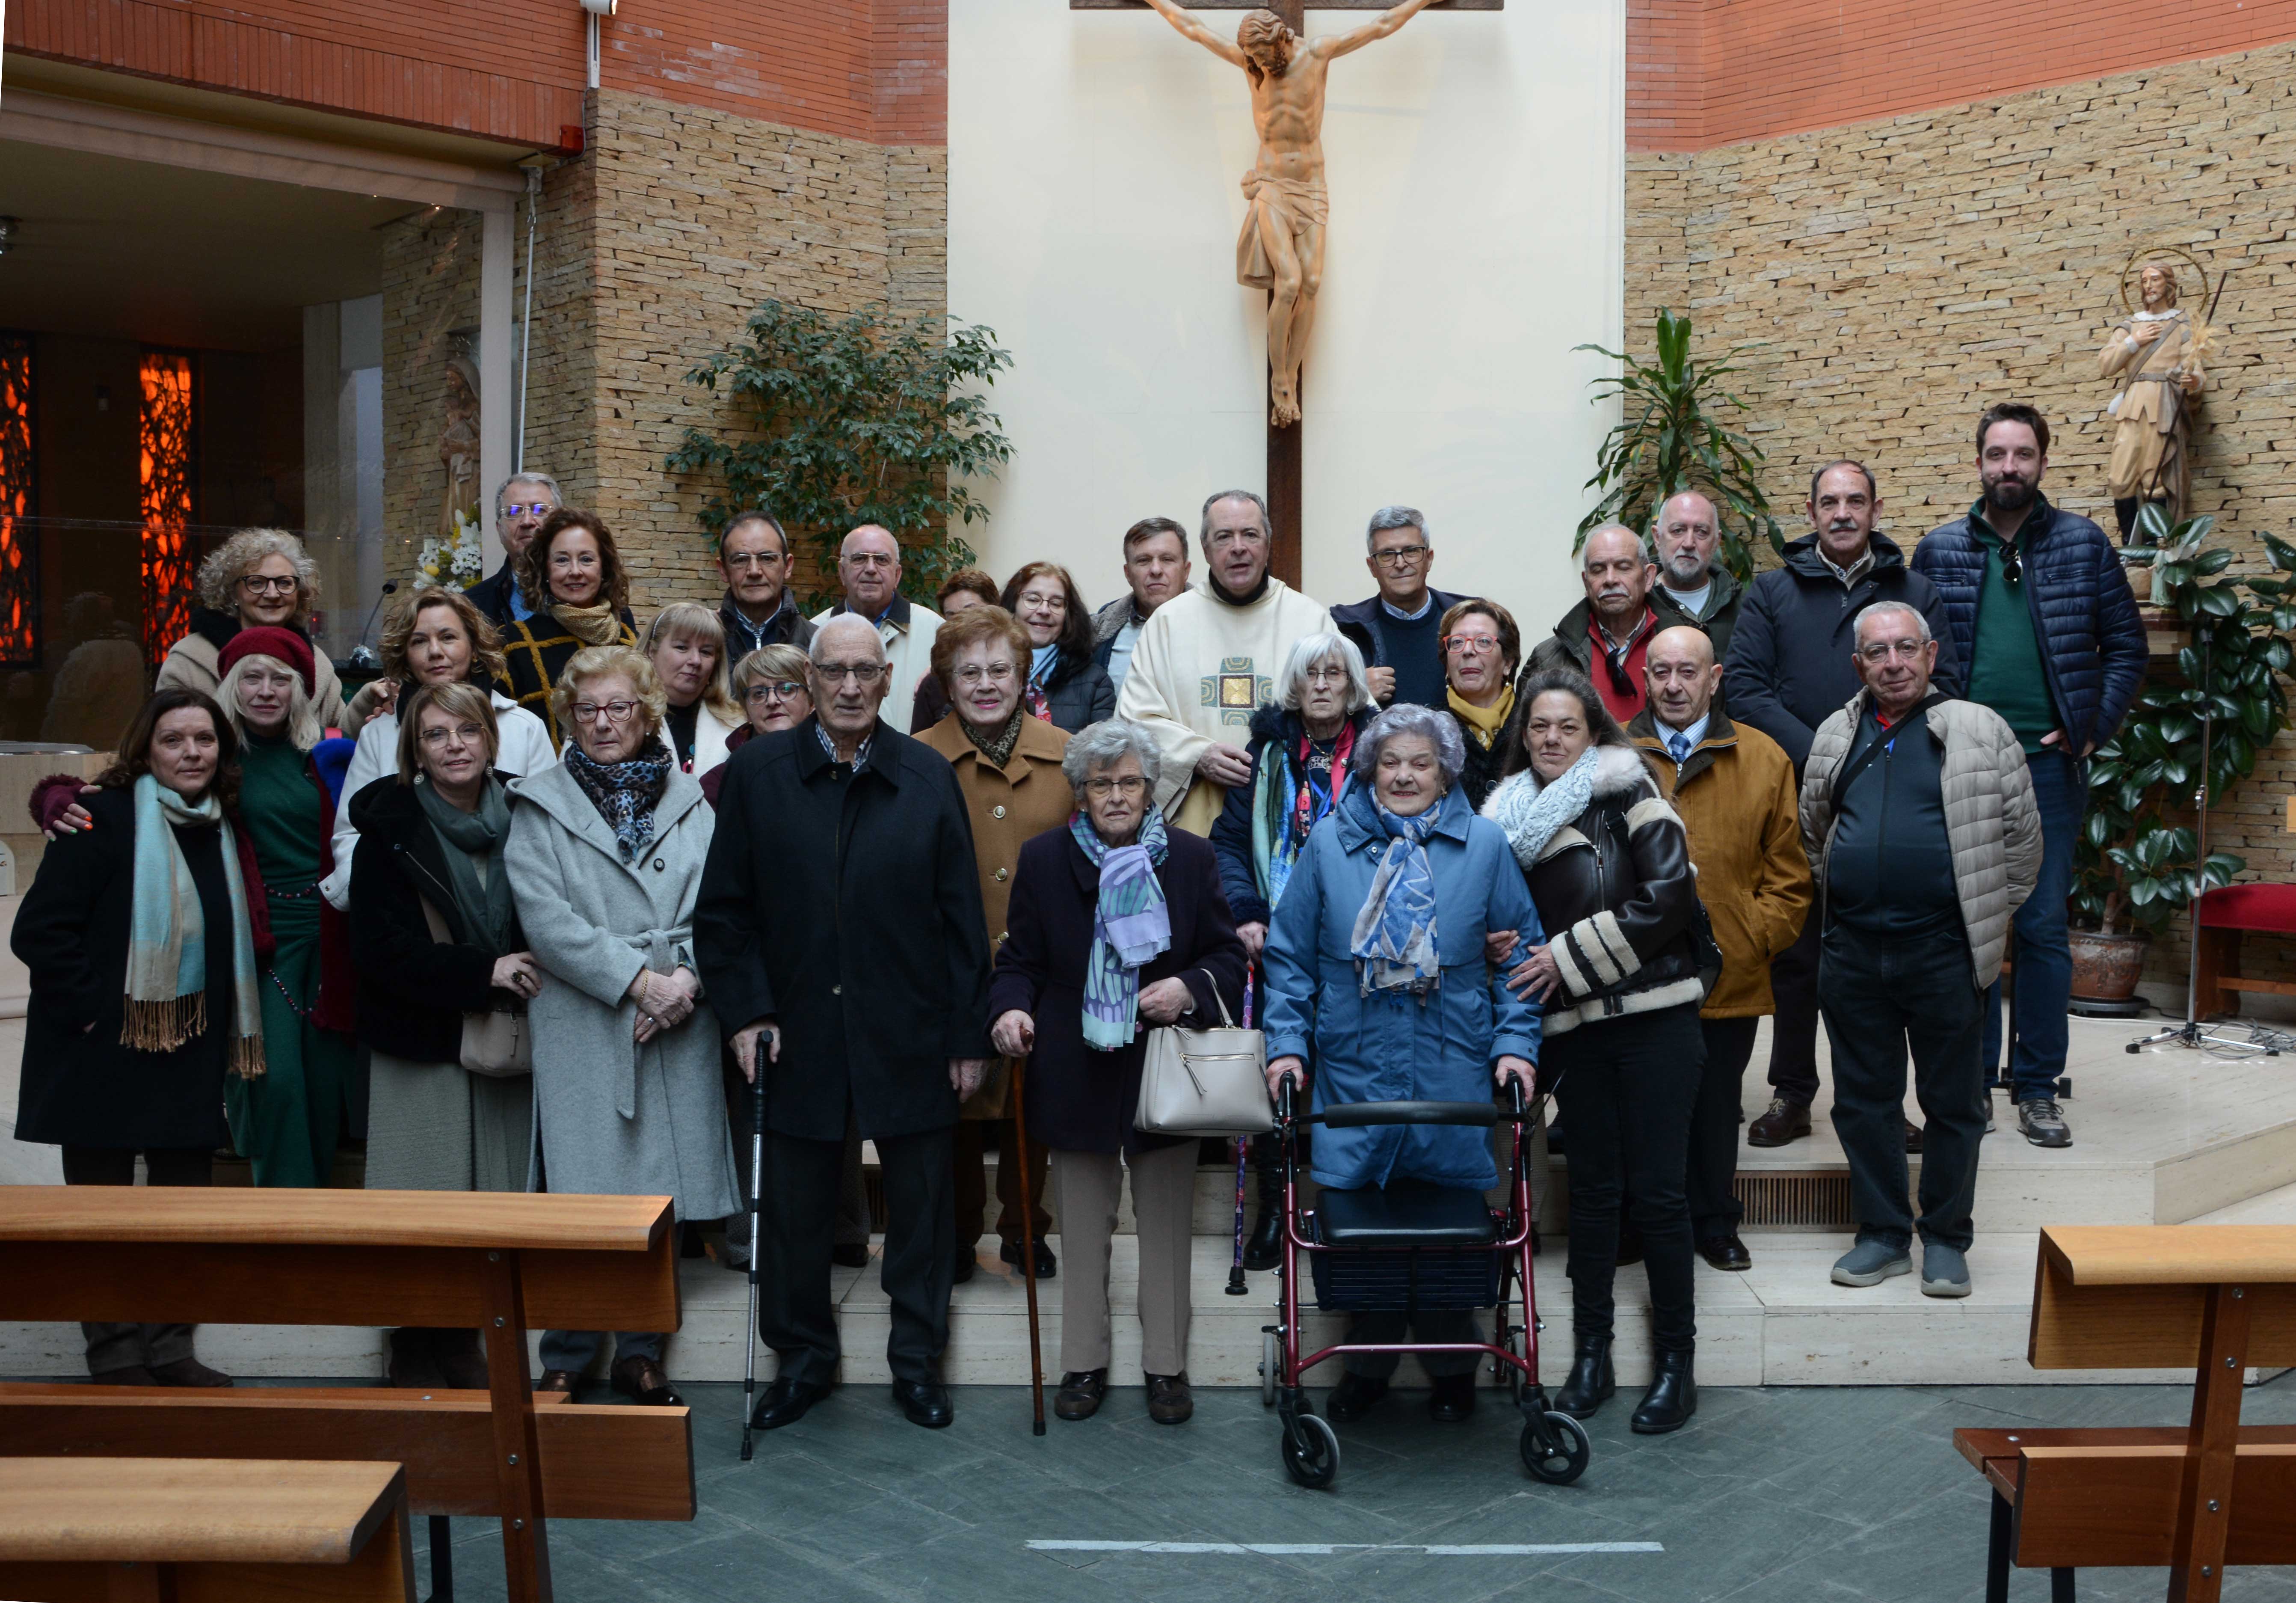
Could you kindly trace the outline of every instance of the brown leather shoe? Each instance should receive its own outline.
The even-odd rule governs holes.
[[[616,1360],[609,1374],[613,1390],[644,1406],[682,1407],[682,1401],[658,1360],[647,1357]]]
[[[1193,1416],[1193,1395],[1185,1372],[1171,1376],[1146,1375],[1149,1417],[1157,1424],[1173,1425],[1186,1422]]]
[[[1108,1371],[1103,1368],[1086,1371],[1069,1372],[1062,1375],[1053,1409],[1056,1417],[1065,1421],[1078,1421],[1090,1418],[1097,1411],[1104,1399]]]
[[[535,1387],[536,1392],[562,1393],[570,1396],[576,1392],[580,1378],[578,1371],[561,1369],[545,1369]]]
[[[1747,1130],[1746,1139],[1750,1146],[1759,1147],[1778,1147],[1811,1134],[1810,1105],[1775,1097],[1766,1113],[1757,1118]]]
[[[232,1387],[234,1384],[233,1378],[200,1362],[196,1358],[188,1356],[167,1364],[150,1364],[146,1366],[153,1379],[162,1386],[209,1388]]]

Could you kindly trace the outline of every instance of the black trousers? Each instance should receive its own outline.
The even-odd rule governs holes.
[[[832,1384],[841,1349],[829,1288],[843,1142],[812,1140],[770,1132],[767,1137],[759,1334],[779,1357],[781,1375],[817,1385]],[[892,1303],[887,1352],[890,1371],[898,1380],[931,1382],[947,1340],[955,1238],[951,1136],[947,1129],[875,1139],[888,1210],[881,1281]]]
[[[953,1130],[955,1208],[954,1242],[975,1245],[984,1232],[988,1188],[986,1170],[984,1135],[990,1120],[960,1120]],[[997,1230],[1002,1244],[1017,1245],[1028,1233],[1021,1229],[1019,1139],[1013,1121],[996,1121],[999,1139],[999,1162],[995,1188],[1000,1205]],[[1051,1231],[1052,1220],[1046,1204],[1049,1150],[1033,1139],[1029,1143],[1029,1197],[1034,1218],[1033,1235],[1041,1241]]]
[[[171,1363],[193,1356],[193,1326],[186,1324],[84,1321],[82,1327],[90,1373],[96,1375],[127,1368]],[[137,1149],[66,1146],[62,1148],[62,1177],[68,1185],[132,1186]],[[165,1149],[144,1150],[148,1184],[154,1186],[209,1186],[212,1181],[213,1148]]]
[[[1693,1246],[1685,1186],[1691,1116],[1701,1082],[1703,1040],[1694,1002],[1588,1023],[1543,1042],[1541,1077],[1553,1078],[1562,1122],[1569,1133],[1570,1258],[1577,1337],[1610,1337],[1615,1329],[1613,1288],[1622,1195],[1644,1236],[1645,1266],[1653,1302],[1655,1345],[1661,1351],[1687,1352],[1694,1349]]]
[[[1772,961],[1770,972],[1775,1007],[1772,1047],[1767,1079],[1775,1096],[1806,1106],[1815,1101],[1819,1084],[1816,1052],[1820,1011],[1817,990],[1822,917],[1813,907],[1796,941]]]
[[[1877,936],[1838,923],[1824,934],[1819,988],[1834,1066],[1833,1122],[1848,1158],[1858,1237],[1906,1247],[1917,1223],[1923,1237],[1965,1251],[1972,1240],[1972,1207],[1986,1113],[1980,1052],[1983,1013],[1966,938],[1958,929],[1918,940]],[[1915,1091],[1925,1122],[1918,1222],[1908,1205],[1908,1170],[1902,1114],[1910,1048]]]
[[[1692,1114],[1685,1188],[1694,1241],[1736,1234],[1744,1210],[1734,1196],[1734,1184],[1741,1133],[1739,1121],[1744,1076],[1758,1031],[1759,1017],[1701,1019],[1705,1059]]]

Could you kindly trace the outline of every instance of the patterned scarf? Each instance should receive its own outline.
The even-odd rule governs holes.
[[[988,766],[1002,770],[1008,761],[1020,736],[1023,717],[1029,715],[1027,708],[1017,704],[1004,725],[998,730],[988,733],[959,714],[957,721],[961,730]]]
[[[1030,671],[1023,692],[1022,709],[1029,715],[1047,722],[1051,721],[1050,702],[1046,686],[1050,677],[1061,661],[1061,648],[1056,643],[1050,645],[1033,647]]]
[[[1390,841],[1376,867],[1367,896],[1354,922],[1349,952],[1357,962],[1359,996],[1377,991],[1406,991],[1423,998],[1439,986],[1440,968],[1433,877],[1424,843],[1435,825],[1442,805],[1439,799],[1421,814],[1407,818],[1396,815],[1374,800],[1369,802]]]
[[[1591,803],[1595,769],[1602,747],[1592,743],[1569,769],[1554,781],[1542,785],[1534,770],[1526,769],[1511,777],[1492,793],[1485,806],[1485,815],[1499,825],[1508,839],[1518,864],[1527,870],[1533,866],[1554,832],[1579,818]]]
[[[266,1067],[247,892],[231,825],[213,791],[193,804],[146,772],[135,781],[132,899],[121,1044],[135,1050],[171,1052],[206,1030],[207,949],[203,906],[173,826],[217,827],[233,923],[234,1033],[226,1056],[230,1068],[245,1080],[262,1076]]]
[[[1328,769],[1315,763],[1315,743],[1304,733],[1290,749],[1276,746],[1283,784],[1273,800],[1286,806],[1286,816],[1273,831],[1267,857],[1267,900],[1271,909],[1279,906],[1298,858],[1316,824],[1336,806],[1346,787],[1357,731],[1354,721],[1344,724],[1334,743]]]
[[[1168,834],[1160,811],[1151,806],[1135,844],[1111,849],[1105,844],[1081,810],[1071,816],[1070,834],[1099,872],[1092,945],[1086,959],[1082,1032],[1086,1046],[1100,1051],[1115,1051],[1130,1044],[1137,1032],[1138,969],[1171,945],[1169,910],[1155,870],[1168,856]]]
[[[623,862],[632,862],[654,838],[654,810],[665,792],[676,761],[658,736],[651,737],[639,756],[611,764],[597,764],[572,741],[566,746],[562,760],[574,779],[612,829]]]
[[[603,601],[591,606],[578,606],[555,602],[551,608],[552,613],[569,634],[587,645],[601,646],[615,643],[620,637],[622,626],[615,609],[610,602]]]

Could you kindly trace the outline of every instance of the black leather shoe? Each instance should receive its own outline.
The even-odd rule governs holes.
[[[974,1277],[978,1268],[977,1250],[973,1245],[961,1244],[955,1250],[953,1272],[953,1283],[960,1285],[968,1282]]]
[[[1428,1408],[1431,1418],[1438,1422],[1449,1423],[1464,1422],[1472,1414],[1475,1404],[1475,1377],[1471,1373],[1464,1376],[1443,1376],[1432,1377]]]
[[[1906,1150],[1908,1155],[1916,1155],[1923,1154],[1924,1133],[1923,1128],[1915,1125],[1909,1118],[1904,1121]]]
[[[865,1268],[871,1260],[867,1244],[840,1244],[832,1247],[832,1263],[837,1266],[851,1268]]]
[[[1610,1337],[1589,1337],[1579,1340],[1572,1365],[1565,1382],[1554,1397],[1554,1408],[1577,1419],[1591,1418],[1602,1404],[1615,1394],[1616,1385]]]
[[[1325,1417],[1334,1423],[1348,1423],[1361,1418],[1387,1395],[1390,1385],[1387,1379],[1347,1373],[1326,1397]]]
[[[1069,1421],[1083,1420],[1095,1414],[1105,1397],[1108,1370],[1103,1368],[1087,1371],[1063,1373],[1054,1401],[1054,1412],[1058,1418]]]
[[[953,1408],[946,1387],[935,1381],[915,1382],[895,1379],[891,1388],[894,1398],[910,1422],[927,1428],[943,1428],[953,1423]]]
[[[1170,1376],[1145,1375],[1149,1416],[1153,1422],[1164,1425],[1176,1425],[1187,1422],[1193,1416],[1193,1394],[1186,1373]]]
[[[1711,1266],[1721,1270],[1743,1271],[1751,1267],[1751,1254],[1740,1237],[1734,1232],[1702,1239],[1696,1245],[1699,1254]]]
[[[1693,1369],[1693,1354],[1685,1352],[1660,1352],[1657,1356],[1657,1371],[1652,1385],[1630,1418],[1630,1428],[1636,1434],[1663,1434],[1680,1429],[1696,1411],[1697,1393]]]
[[[812,1406],[828,1396],[831,1387],[824,1384],[802,1382],[791,1377],[778,1377],[769,1384],[750,1418],[752,1426],[760,1431],[769,1431],[791,1425],[802,1418]]]
[[[657,1360],[647,1358],[618,1359],[609,1371],[612,1389],[644,1406],[682,1407],[683,1401]]]
[[[1040,1237],[1033,1243],[1033,1259],[1035,1278],[1040,1280],[1054,1278],[1057,1272],[1057,1260],[1046,1241]],[[1004,1262],[1018,1267],[1023,1266],[1023,1253],[1021,1244],[1016,1241],[1006,1241],[1001,1245],[1000,1256]]]

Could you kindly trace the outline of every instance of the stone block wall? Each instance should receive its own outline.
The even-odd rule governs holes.
[[[384,574],[404,584],[414,576],[422,543],[437,533],[448,474],[438,448],[447,414],[448,364],[457,331],[471,331],[473,358],[480,310],[481,222],[478,213],[432,209],[390,225],[384,230],[383,313]]]
[[[2040,406],[2055,429],[2046,490],[2060,504],[2112,524],[2103,476],[2111,442],[2094,356],[2121,310],[2117,279],[2133,248],[2172,243],[2232,276],[2215,319],[2229,332],[2215,362],[2194,450],[2194,510],[2212,513],[2245,565],[2262,565],[2257,533],[2296,525],[2296,485],[2281,452],[2296,416],[2286,358],[2296,315],[2296,249],[2288,221],[2296,197],[2283,137],[2296,106],[2296,45],[2279,45],[1876,122],[1683,153],[1639,152],[1628,156],[1626,308],[1629,344],[1647,351],[1658,307],[1692,311],[1704,356],[1739,344],[1752,436],[1769,455],[1766,488],[1795,534],[1811,470],[1837,455],[1866,458],[1880,475],[1885,530],[1907,547],[1974,498],[1973,420],[1988,403],[2014,397]],[[2246,856],[2252,876],[2296,879],[2296,838],[2284,832],[2283,800],[2296,782],[2296,740],[2284,738],[2215,820],[2219,845]],[[2185,960],[2182,937],[2156,944],[2147,978],[2180,978]],[[2187,269],[2186,306],[2200,311]]]

